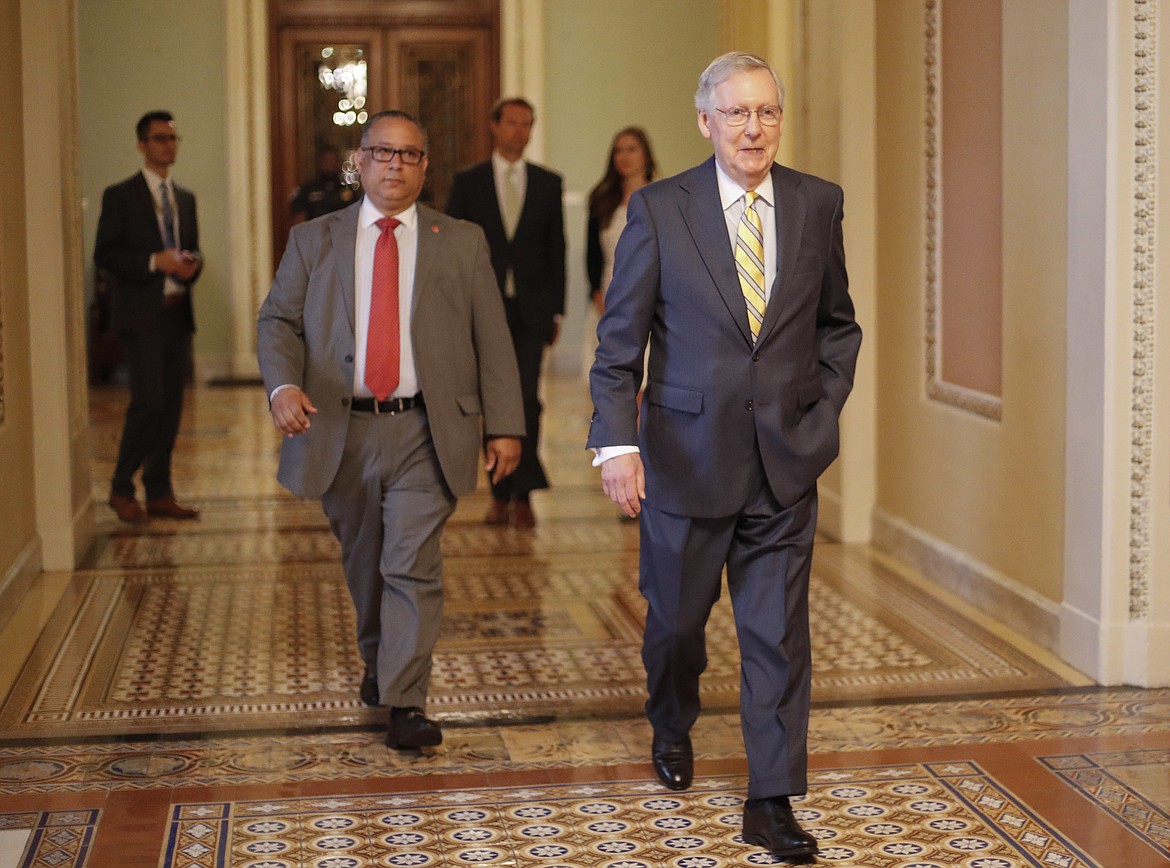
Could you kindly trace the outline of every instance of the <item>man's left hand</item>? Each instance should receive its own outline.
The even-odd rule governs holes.
[[[497,484],[503,479],[515,471],[520,459],[521,444],[519,438],[511,437],[497,437],[487,440],[485,447],[485,470],[490,474],[493,484]]]

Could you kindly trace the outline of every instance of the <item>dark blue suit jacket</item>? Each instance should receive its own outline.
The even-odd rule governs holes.
[[[511,268],[515,283],[517,308],[527,330],[539,336],[547,343],[553,338],[555,316],[563,313],[565,289],[565,247],[561,176],[531,163],[526,163],[527,180],[525,197],[515,235],[509,240],[504,229],[490,159],[455,174],[445,210],[450,216],[475,222],[482,227],[490,249],[493,268],[502,293],[507,271]]]
[[[153,199],[144,175],[140,172],[104,190],[95,242],[94,259],[96,265],[107,272],[113,279],[111,321],[114,328],[121,331],[148,331],[158,328],[163,307],[164,273],[149,271],[150,256],[164,249]],[[195,198],[192,192],[173,184],[180,232],[175,244],[181,249],[199,251],[199,239]],[[194,332],[194,319],[189,290],[183,301],[184,311],[190,330]]]
[[[712,158],[695,168],[645,187],[630,198],[627,224],[617,247],[613,280],[607,291],[606,310],[598,327],[599,345],[590,380],[595,409],[588,441],[590,447],[639,444],[646,475],[646,502],[659,510],[697,518],[736,514],[758,485],[761,464],[777,501],[785,507],[797,501],[836,457],[839,446],[838,417],[851,389],[861,336],[849,294],[842,235],[843,193],[835,184],[774,164],[772,174],[775,189],[778,268],[758,340],[753,347]],[[643,347],[650,337],[648,382],[639,419],[635,397],[642,379]]]

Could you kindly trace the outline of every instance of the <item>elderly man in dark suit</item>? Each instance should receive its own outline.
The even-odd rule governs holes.
[[[561,176],[522,159],[534,121],[533,107],[521,97],[502,98],[492,110],[490,124],[495,146],[490,159],[456,174],[446,205],[447,214],[477,223],[483,228],[491,250],[492,263],[507,314],[507,320],[519,367],[527,431],[517,472],[501,483],[492,485],[493,503],[484,521],[489,524],[531,528],[536,524],[529,497],[532,491],[549,487],[548,479],[538,455],[541,408],[539,386],[544,348],[557,340],[564,307],[565,281],[565,251]]]
[[[443,599],[440,536],[458,496],[475,488],[480,445],[486,433],[486,470],[497,483],[516,468],[524,426],[517,370],[482,231],[417,203],[427,166],[425,134],[414,118],[399,111],[375,114],[364,127],[357,160],[365,196],[359,203],[293,227],[273,284],[258,314],[258,358],[275,426],[284,436],[278,478],[294,495],[319,498],[342,549],[344,570],[357,615],[357,643],[366,668],[359,694],[368,705],[390,705],[386,744],[398,750],[441,744],[441,728],[424,712]]]
[[[843,191],[836,185],[773,163],[783,125],[783,89],[772,67],[756,56],[734,52],[717,58],[702,75],[696,97],[698,127],[714,146],[714,157],[684,173],[651,185],[631,196],[627,226],[619,243],[590,383],[595,410],[587,445],[595,448],[605,491],[629,516],[640,515],[640,586],[649,604],[642,651],[648,678],[647,714],[653,726],[652,763],[663,785],[684,790],[692,781],[693,757],[689,731],[699,712],[699,679],[706,663],[704,627],[726,566],[742,660],[741,719],[749,770],[743,837],[786,859],[811,859],[818,846],[795,820],[788,797],[806,793],[810,671],[808,587],[817,511],[816,480],[838,453],[838,417],[851,389],[861,336],[848,290],[842,237]],[[637,396],[647,338],[651,349],[639,431]]]
[[[143,170],[104,191],[93,256],[97,267],[110,275],[112,291],[111,323],[118,333],[125,352],[131,392],[108,502],[121,520],[144,523],[151,516],[181,519],[197,518],[198,510],[175,500],[171,477],[171,460],[182,411],[184,386],[190,362],[194,319],[190,291],[202,268],[194,194],[172,182],[169,171],[177,156],[179,138],[170,112],[156,111],[145,114],[136,125],[138,148],[144,159]],[[145,511],[136,496],[134,475],[141,469],[146,501]]]

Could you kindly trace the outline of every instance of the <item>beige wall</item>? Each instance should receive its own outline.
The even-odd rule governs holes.
[[[924,397],[924,274],[926,258],[924,7],[922,0],[883,1],[878,23],[878,322],[883,338],[878,349],[878,511],[875,529],[883,544],[905,554],[926,548],[954,563],[965,564],[1011,594],[1036,603],[1034,614],[1046,620],[1062,597],[1066,246],[1067,4],[1056,0],[1004,5],[1003,394],[1001,422]],[[1055,625],[1048,621],[1036,628],[1049,631],[1048,640]]]
[[[0,403],[0,475],[4,493],[0,500],[0,624],[7,620],[31,572],[40,568],[40,555],[35,533],[32,403],[30,381],[30,349],[25,210],[24,149],[21,123],[0,124],[0,152],[6,155],[0,163]],[[15,70],[21,68],[20,0],[0,0],[0,50]],[[23,112],[21,87],[0,88],[0,116],[21,119]]]

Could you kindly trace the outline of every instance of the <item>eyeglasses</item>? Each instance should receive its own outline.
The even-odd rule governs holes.
[[[727,125],[736,127],[746,125],[753,112],[762,126],[775,126],[779,124],[782,114],[782,108],[774,106],[764,106],[754,110],[739,107],[735,107],[725,110],[718,108],[714,109],[725,116]]]
[[[425,151],[414,148],[391,148],[383,146],[373,146],[371,147],[364,147],[360,149],[370,154],[375,161],[383,163],[390,163],[397,154],[403,165],[419,165],[425,155]]]
[[[160,144],[165,144],[176,143],[180,141],[180,136],[173,134],[153,134],[146,137],[149,141]]]

